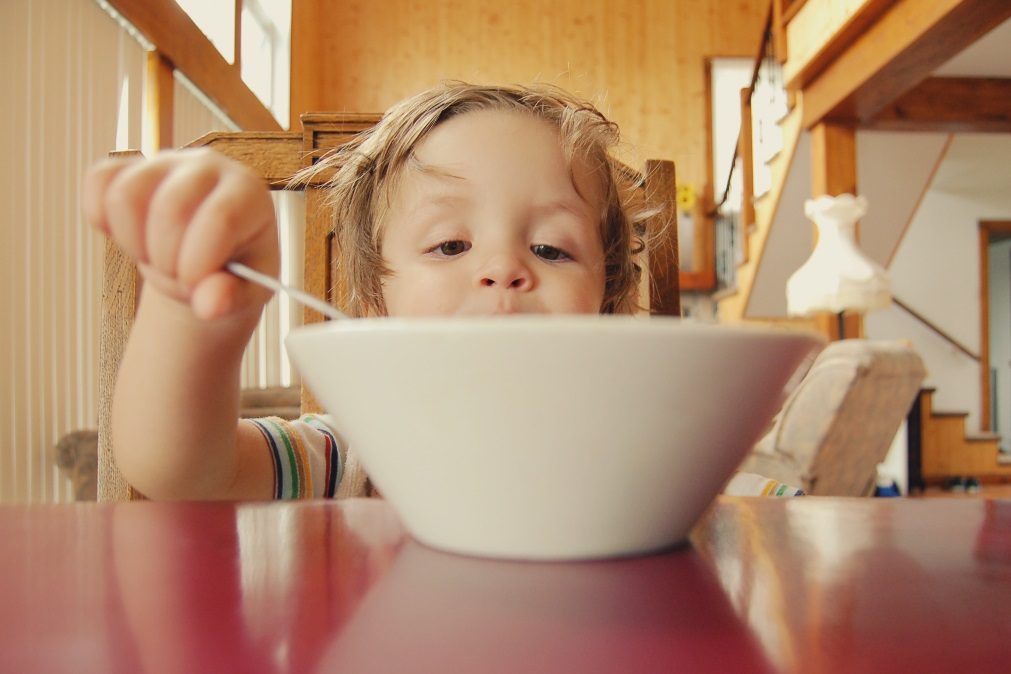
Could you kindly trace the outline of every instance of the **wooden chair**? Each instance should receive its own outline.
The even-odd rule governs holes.
[[[885,458],[897,431],[907,415],[926,374],[922,360],[907,342],[888,340],[847,339],[830,343],[817,357],[803,379],[791,393],[769,431],[757,444],[740,468],[804,490],[807,494],[831,496],[867,496],[873,492],[878,466]]]
[[[265,179],[272,189],[283,189],[294,174],[378,121],[380,115],[351,113],[310,113],[301,116],[302,132],[246,132],[210,133],[191,143],[186,147],[209,147],[248,166]],[[125,481],[115,465],[111,440],[111,401],[116,375],[133,319],[139,294],[139,276],[133,263],[110,241],[106,247],[101,329],[98,467],[98,498],[104,502],[139,498]],[[639,190],[647,207],[656,211],[645,223],[647,233],[660,233],[661,244],[652,248],[644,265],[649,285],[650,314],[680,315],[674,163],[668,161],[650,160],[642,173],[621,166],[620,174],[632,189]],[[324,211],[322,184],[326,176],[321,176],[317,181],[304,186],[306,215],[304,247],[304,287],[307,292],[333,302],[338,294],[333,228]],[[303,413],[320,410],[304,387],[301,400]],[[324,320],[318,312],[305,308],[303,321],[309,323]]]

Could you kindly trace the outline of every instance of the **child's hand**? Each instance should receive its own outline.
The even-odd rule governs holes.
[[[136,263],[146,282],[162,293],[190,305],[197,316],[204,319],[217,318],[250,309],[259,311],[269,297],[269,293],[226,272],[223,265],[234,259],[272,276],[278,276],[279,257],[274,209],[265,184],[247,168],[211,150],[167,152],[152,159],[108,159],[95,164],[85,176],[83,203],[85,216],[92,225],[113,239]]]

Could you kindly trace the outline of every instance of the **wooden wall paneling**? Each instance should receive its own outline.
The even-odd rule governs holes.
[[[705,184],[704,89],[704,61],[707,56],[753,56],[753,46],[766,17],[767,2],[724,0],[557,0],[548,4],[531,0],[512,0],[493,4],[476,0],[417,2],[410,0],[346,0],[336,18],[323,0],[293,0],[293,43],[292,114],[319,110],[382,111],[404,97],[446,79],[504,83],[550,82],[595,101],[620,125],[625,143],[618,157],[631,166],[641,166],[646,158],[673,159],[681,181],[698,185]]]

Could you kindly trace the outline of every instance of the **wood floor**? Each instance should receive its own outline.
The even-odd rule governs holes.
[[[1011,500],[1011,483],[1006,483],[1002,484],[982,484],[979,493],[966,493],[952,492],[939,487],[931,487],[920,493],[911,495],[912,498],[973,498],[1002,499]]]

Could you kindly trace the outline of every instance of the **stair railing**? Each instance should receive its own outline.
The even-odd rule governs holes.
[[[767,163],[782,147],[783,141],[779,123],[788,110],[787,98],[780,61],[775,52],[774,27],[775,3],[783,0],[771,0],[768,15],[748,87],[741,90],[741,124],[725,186],[721,196],[709,214],[715,224],[717,289],[730,288],[736,286],[736,267],[749,260],[748,233],[755,223],[754,201],[769,189],[772,177]]]
[[[951,346],[978,363],[981,359],[980,355],[971,350],[945,331],[897,297],[893,296],[891,301],[897,306]]]

